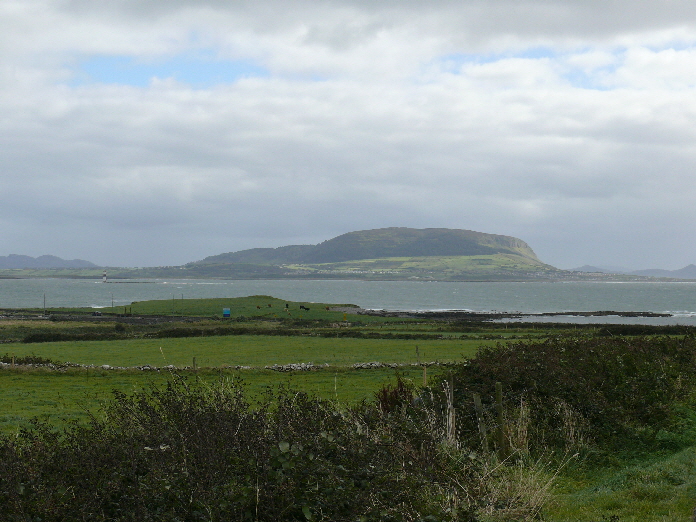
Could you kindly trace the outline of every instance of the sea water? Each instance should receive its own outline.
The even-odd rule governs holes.
[[[696,282],[455,282],[319,280],[134,280],[103,282],[99,280],[46,278],[42,279],[0,279],[0,308],[26,308],[59,307],[99,307],[124,306],[136,301],[157,299],[228,298],[255,295],[268,295],[286,300],[357,305],[364,308],[386,310],[462,310],[486,312],[513,312],[528,313],[588,311],[628,311],[670,313],[670,318],[630,318],[614,316],[590,317],[559,316],[542,319],[548,321],[641,323],[646,324],[696,324]]]

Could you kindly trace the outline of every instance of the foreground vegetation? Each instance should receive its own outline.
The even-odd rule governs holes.
[[[87,423],[91,415],[99,415],[102,407],[113,398],[113,392],[130,393],[147,390],[151,386],[164,386],[175,374],[186,376],[195,381],[208,384],[215,382],[221,378],[243,380],[250,401],[255,402],[270,387],[289,386],[325,400],[331,400],[347,406],[357,405],[364,400],[372,400],[376,391],[382,386],[395,380],[396,373],[407,382],[422,383],[423,370],[419,368],[403,367],[396,370],[391,368],[357,369],[336,367],[311,371],[283,372],[263,369],[235,370],[216,369],[143,371],[139,370],[68,369],[61,371],[20,368],[0,371],[0,395],[3,399],[0,403],[0,432],[15,434],[28,426],[30,419],[35,418],[61,429],[73,423]],[[428,380],[437,377],[444,369],[430,366],[427,371]]]
[[[426,409],[408,408],[381,409],[373,404],[340,411],[334,405],[292,390],[280,390],[252,409],[241,388],[226,380],[204,388],[173,380],[166,387],[128,396],[119,394],[107,410],[106,420],[93,419],[89,426],[77,426],[58,436],[41,424],[15,438],[0,441],[0,500],[7,520],[28,520],[38,516],[43,520],[351,520],[472,520],[479,504],[496,502],[480,477],[486,466],[456,449],[443,446],[438,427]],[[522,500],[520,509],[535,510]]]
[[[233,302],[232,317],[225,322],[205,312],[219,310],[220,302],[183,302],[173,318],[169,302],[133,303],[134,311],[88,319],[78,311],[54,310],[52,320],[33,317],[27,310],[0,324],[0,339],[7,343],[0,377],[3,434],[0,438],[0,509],[4,520],[299,520],[503,521],[524,520],[611,522],[687,520],[696,502],[696,341],[690,329],[615,326],[509,325],[354,316],[309,303],[287,305],[294,317],[273,317],[286,306],[256,295]],[[314,362],[309,371],[276,371],[266,365]],[[384,363],[367,369],[352,366],[369,360]],[[149,321],[127,322],[149,312]],[[423,366],[436,360],[443,364],[427,366],[424,386]],[[63,365],[68,360],[92,367]]]
[[[403,379],[382,388],[371,400],[349,407],[289,388],[270,390],[253,402],[241,384],[225,376],[209,382],[173,376],[165,383],[132,393],[117,393],[101,414],[58,432],[42,423],[0,439],[0,501],[7,520],[263,520],[531,520],[543,513],[548,520],[680,520],[691,510],[696,482],[693,471],[694,417],[690,395],[696,383],[696,341],[692,338],[570,339],[492,346],[425,388],[417,388]],[[479,394],[483,405],[478,416],[469,392]],[[495,398],[495,382],[505,382],[503,397]],[[560,489],[551,489],[557,473]]]

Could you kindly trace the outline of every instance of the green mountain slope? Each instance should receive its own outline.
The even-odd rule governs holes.
[[[313,245],[292,245],[275,248],[257,248],[211,256],[189,265],[232,264],[280,265],[278,264],[300,263],[304,263],[308,257],[310,252],[315,248]]]
[[[467,230],[435,228],[429,229],[416,229],[400,227],[393,227],[347,233],[316,245],[295,245],[276,248],[259,248],[211,256],[191,265],[241,263],[274,265],[285,264],[319,264],[371,259],[408,257],[457,256],[474,256],[504,254],[512,254],[526,259],[532,264],[541,264],[534,252],[523,240],[508,236],[489,234]]]

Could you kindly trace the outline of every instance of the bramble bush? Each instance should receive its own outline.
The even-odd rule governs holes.
[[[452,451],[443,451],[438,420],[410,404],[395,405],[388,413],[367,402],[349,412],[299,391],[284,389],[269,392],[259,404],[249,405],[240,384],[222,379],[212,386],[176,378],[165,387],[127,395],[118,392],[102,418],[93,417],[88,426],[74,425],[60,433],[38,422],[17,436],[0,438],[0,510],[5,521],[134,520],[226,521],[230,520],[279,521],[289,520],[320,521],[475,521],[473,510],[483,488],[481,463]]]
[[[561,338],[535,342],[518,342],[482,348],[475,358],[456,365],[448,379],[453,381],[460,431],[465,440],[475,441],[478,437],[478,426],[472,399],[472,393],[479,393],[488,412],[493,409],[496,382],[502,383],[505,394],[505,405],[509,412],[523,404],[528,410],[527,436],[532,445],[540,449],[568,446],[569,428],[582,429],[584,439],[604,447],[625,443],[627,438],[653,437],[661,430],[668,428],[674,420],[675,405],[686,396],[694,384],[696,375],[696,341],[693,336],[677,337],[656,337],[623,337]]]

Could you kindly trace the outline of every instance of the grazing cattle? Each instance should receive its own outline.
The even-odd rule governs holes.
[[[300,305],[300,309],[303,310],[309,311],[310,309],[310,308],[303,306],[305,305]]]
[[[257,305],[256,308],[260,310],[261,308],[261,306]]]
[[[270,304],[266,305],[270,308],[272,307],[272,304]]]

